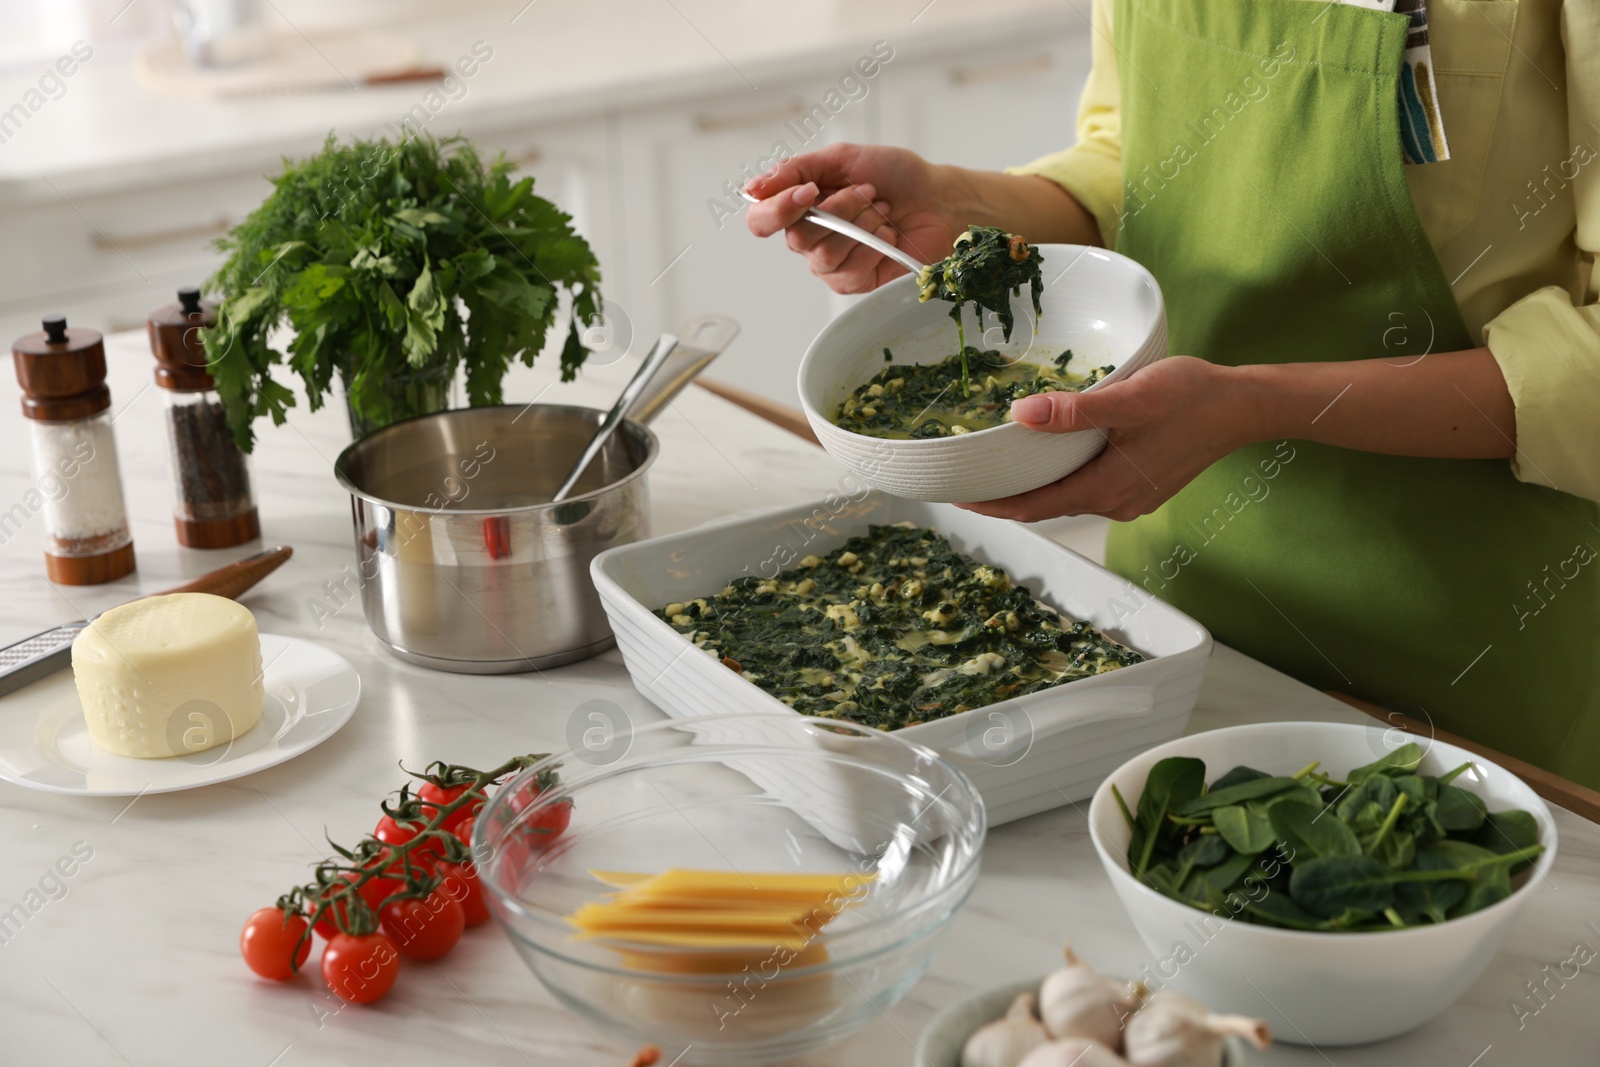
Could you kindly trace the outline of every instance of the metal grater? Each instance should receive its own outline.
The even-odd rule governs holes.
[[[57,626],[0,649],[0,694],[10,693],[69,665],[72,641],[89,624],[85,620]]]

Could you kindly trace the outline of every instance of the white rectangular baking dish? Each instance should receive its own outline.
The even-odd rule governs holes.
[[[908,521],[941,532],[958,549],[1002,569],[1045,603],[1073,619],[1085,620],[1148,657],[1142,663],[896,732],[898,736],[928,746],[961,767],[984,797],[991,826],[1090,797],[1099,783],[1127,758],[1184,732],[1211,653],[1211,636],[1198,623],[1133,584],[1022,525],[977,515],[946,504],[911,501],[861,489],[808,504],[723,519],[689,531],[613,548],[595,558],[590,570],[633,683],[642,694],[673,717],[766,710],[793,715],[792,709],[722,665],[652,613],[669,603],[713,594],[738,576],[772,576],[810,554],[823,555],[874,525]]]

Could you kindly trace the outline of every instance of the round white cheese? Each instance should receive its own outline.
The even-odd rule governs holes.
[[[107,610],[80,633],[71,647],[74,677],[92,743],[116,755],[147,758],[187,755],[229,743],[259,723],[263,699],[262,661],[257,627],[251,611],[229,599],[204,593],[179,593],[142,599]]]

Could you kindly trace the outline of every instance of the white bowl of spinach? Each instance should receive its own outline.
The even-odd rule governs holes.
[[[1550,809],[1511,772],[1456,746],[1356,724],[1289,722],[1235,727],[1189,736],[1154,748],[1122,765],[1096,792],[1088,814],[1094,845],[1131,920],[1155,958],[1154,972],[1221,1010],[1258,1015],[1289,1043],[1346,1045],[1384,1039],[1418,1027],[1454,1004],[1488,965],[1521,908],[1549,874],[1557,837]]]
[[[1029,246],[1042,260],[1039,292],[1023,283],[1009,299],[1013,330],[993,310],[1005,293],[988,293],[981,322],[972,306],[942,298],[921,299],[923,288],[909,275],[888,283],[852,305],[820,332],[802,360],[798,386],[804,411],[823,448],[870,486],[903,498],[943,502],[983,501],[1027,491],[1060,479],[1096,456],[1106,445],[1102,431],[1050,435],[1007,421],[986,428],[969,418],[985,405],[1003,419],[1015,397],[1048,390],[1102,388],[1167,355],[1167,330],[1163,299],[1155,279],[1138,263],[1107,250],[1074,245]],[[959,411],[941,413],[941,421],[966,423],[955,433],[942,432],[930,417],[936,406],[967,390]]]

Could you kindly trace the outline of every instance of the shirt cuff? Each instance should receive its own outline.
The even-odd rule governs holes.
[[[1006,168],[1008,174],[1043,176],[1061,186],[1071,195],[1096,219],[1105,247],[1113,249],[1117,235],[1122,196],[1121,160],[1119,155],[1103,151],[1088,143],[1081,143],[1075,147],[1045,156],[1026,165]]]
[[[1484,339],[1505,378],[1514,406],[1518,448],[1511,467],[1518,480],[1541,484],[1585,498],[1600,501],[1600,448],[1593,429],[1600,417],[1600,307],[1575,307],[1565,290],[1548,286],[1517,302],[1483,327]]]

